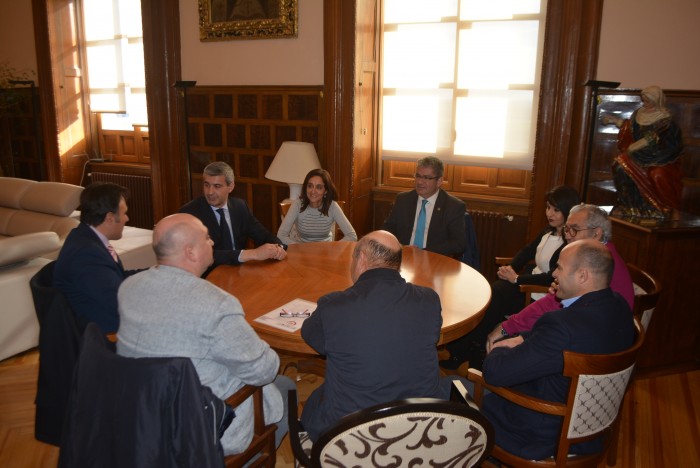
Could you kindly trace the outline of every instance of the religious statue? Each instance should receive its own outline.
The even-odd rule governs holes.
[[[665,218],[674,210],[680,209],[682,185],[682,175],[680,157],[682,149],[682,140],[680,128],[674,122],[669,111],[665,106],[665,97],[661,88],[657,86],[650,86],[641,91],[642,106],[633,112],[630,118],[626,120],[609,115],[603,116],[602,121],[605,125],[614,124],[619,128],[618,141],[619,155],[615,158],[612,169],[619,203],[613,208],[613,214],[646,218]]]

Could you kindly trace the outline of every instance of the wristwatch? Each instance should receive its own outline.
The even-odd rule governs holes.
[[[501,328],[500,332],[502,336],[508,336],[508,332],[501,326]]]

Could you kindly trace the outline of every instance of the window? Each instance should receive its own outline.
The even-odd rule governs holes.
[[[383,159],[411,161],[426,155],[436,155],[446,163],[454,164],[530,170],[532,166],[536,128],[546,6],[546,0],[434,0],[429,3],[418,0],[384,0],[383,48],[382,59],[381,147]]]
[[[147,114],[141,10],[140,0],[82,0],[82,10],[84,39],[87,61],[87,78],[89,89],[89,107],[91,112],[100,114],[98,121],[101,130],[125,130],[130,131],[137,127],[147,126]]]

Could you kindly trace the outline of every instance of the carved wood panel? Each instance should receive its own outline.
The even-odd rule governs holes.
[[[187,93],[187,117],[189,137],[192,196],[197,197],[202,193],[201,174],[207,164],[214,161],[224,161],[234,169],[235,179],[234,195],[246,200],[260,222],[273,232],[277,231],[280,221],[278,203],[288,196],[288,185],[266,179],[265,174],[283,141],[302,141],[314,144],[322,166],[326,167],[324,149],[320,146],[322,130],[321,115],[323,100],[321,86],[305,87],[290,86],[286,87],[209,86],[191,88]]]

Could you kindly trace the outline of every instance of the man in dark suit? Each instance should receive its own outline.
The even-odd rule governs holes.
[[[487,383],[497,386],[507,386],[528,395],[553,402],[566,402],[570,381],[562,375],[564,350],[590,354],[610,354],[625,350],[633,344],[635,333],[632,315],[628,304],[621,296],[609,288],[614,266],[612,257],[605,245],[595,240],[587,239],[570,244],[562,250],[553,276],[558,285],[557,294],[564,308],[544,314],[536,323],[531,332],[495,343],[483,366],[483,376]],[[491,393],[484,397],[482,411],[494,425],[497,444],[507,451],[527,459],[541,459],[554,455],[563,418],[530,411]],[[594,453],[602,450],[602,442],[598,439],[573,445],[571,453],[582,454]]]
[[[383,229],[393,233],[403,245],[412,245],[452,257],[461,257],[466,246],[465,205],[462,201],[448,194],[440,188],[443,179],[444,169],[442,161],[435,157],[430,156],[418,160],[415,178],[415,190],[398,194],[389,217],[384,222]]]
[[[356,244],[350,269],[353,286],[344,291],[333,292],[320,298],[313,314],[303,322],[301,331],[303,339],[320,354],[326,356],[326,370],[324,383],[309,396],[300,420],[314,441],[342,417],[354,411],[398,399],[417,397],[448,398],[453,376],[441,379],[438,365],[436,344],[439,340],[442,323],[440,299],[434,290],[406,282],[399,273],[402,257],[402,249],[397,239],[388,231],[375,231],[365,236]]]
[[[116,332],[119,325],[117,298],[118,288],[126,277],[141,270],[124,270],[122,263],[109,241],[121,239],[125,224],[128,222],[126,199],[128,195],[127,189],[116,184],[95,182],[83,190],[80,199],[80,224],[69,233],[59,254],[54,271],[54,286],[65,295],[82,329],[89,322],[95,322],[104,333]]]
[[[229,196],[235,187],[233,170],[228,164],[218,161],[206,166],[203,172],[203,195],[189,202],[180,209],[180,213],[188,213],[200,219],[207,228],[210,236],[214,243],[214,267],[221,264],[231,264],[235,265],[251,260],[286,259],[286,248],[280,240],[266,229],[254,216],[244,200]],[[256,249],[245,249],[249,238],[253,239]],[[221,224],[222,214],[224,224]]]

